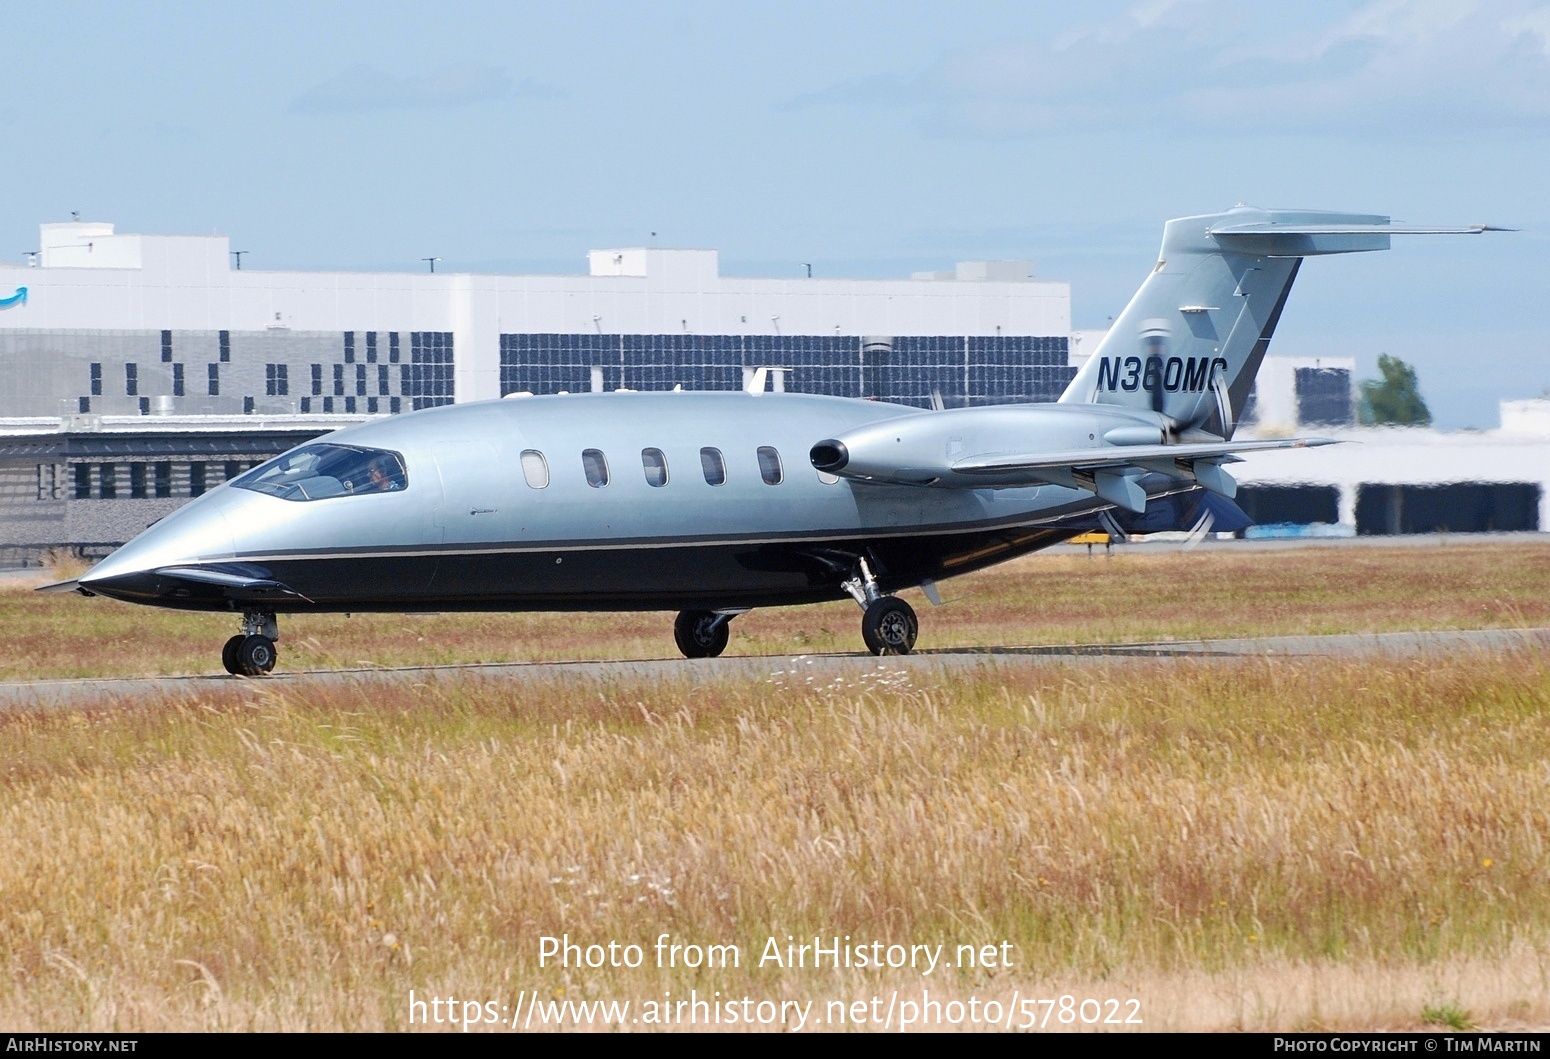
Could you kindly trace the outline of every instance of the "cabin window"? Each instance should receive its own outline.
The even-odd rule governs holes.
[[[759,465],[762,478],[766,485],[779,485],[783,479],[783,472],[780,458],[776,449],[769,446],[760,446],[757,451]]]
[[[668,481],[668,469],[665,454],[658,448],[647,448],[642,450],[642,462],[646,480],[649,486],[656,487],[661,487],[666,485]]]
[[[298,448],[258,467],[229,483],[233,487],[247,489],[294,501],[309,501],[344,496],[400,491],[407,488],[407,475],[402,457],[397,452],[327,443],[317,443]],[[157,494],[162,495],[162,465],[157,466]],[[203,464],[195,464],[199,471],[198,491],[203,491]]]
[[[829,485],[835,484],[839,481],[839,477],[830,473],[818,470],[817,475],[819,480],[822,484]]]
[[[707,483],[713,486],[719,486],[724,484],[726,480],[726,470],[723,456],[720,450],[712,447],[705,447],[700,450],[703,474]]]
[[[609,482],[609,472],[606,458],[600,450],[594,449],[585,449],[582,455],[584,470],[588,484],[594,488],[602,488],[607,486]]]
[[[521,451],[520,458],[521,466],[524,477],[528,486],[534,489],[545,489],[549,483],[549,472],[545,458],[540,451],[530,449]]]

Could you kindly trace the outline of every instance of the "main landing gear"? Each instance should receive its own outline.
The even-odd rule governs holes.
[[[852,576],[841,583],[843,588],[863,610],[862,635],[868,650],[875,655],[906,655],[913,650],[918,634],[918,620],[913,609],[907,602],[882,592],[866,558],[856,558]],[[678,613],[674,626],[674,637],[679,650],[688,658],[718,657],[728,644],[730,619],[745,610],[686,610]],[[941,603],[928,581],[922,584],[934,604]],[[846,569],[836,560],[832,565],[839,571]]]
[[[858,559],[856,575],[843,582],[842,586],[863,609],[862,628],[863,639],[867,647],[874,655],[908,655],[914,647],[918,633],[918,620],[913,609],[906,601],[882,593],[865,557]]]
[[[276,641],[280,638],[275,614],[268,612],[249,611],[244,613],[242,620],[242,631],[228,640],[222,648],[222,661],[227,673],[248,677],[262,676],[272,671],[277,657]]]

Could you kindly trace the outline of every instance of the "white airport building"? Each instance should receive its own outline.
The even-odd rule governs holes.
[[[1298,424],[1297,433],[1327,437],[1342,443],[1334,446],[1250,453],[1230,469],[1240,484],[1239,504],[1259,525],[1247,532],[1249,536],[1335,536],[1393,534],[1542,531],[1550,527],[1550,401],[1502,402],[1504,427],[1494,430],[1443,433],[1429,428],[1361,428]],[[1539,422],[1524,422],[1509,406],[1543,405],[1532,417]]]
[[[102,554],[190,498],[296,443],[368,417],[516,393],[742,388],[761,366],[777,388],[925,405],[1055,400],[1104,333],[1071,330],[1069,283],[1033,279],[1030,261],[967,262],[894,280],[722,277],[716,251],[646,248],[592,250],[576,275],[278,271],[238,268],[227,237],[119,234],[110,223],[42,224],[38,251],[0,269],[0,563],[30,561],[52,547]],[[1356,429],[1353,360],[1274,356],[1266,359],[1250,406],[1248,430],[1316,433],[1352,441],[1332,448],[1256,454],[1235,467],[1243,506],[1268,532],[1348,534],[1550,528],[1550,401],[1504,404],[1504,430],[1476,434]]]
[[[587,274],[554,276],[268,271],[234,268],[228,237],[117,234],[110,223],[42,224],[39,249],[28,265],[0,266],[0,320],[0,417],[91,414],[381,414],[448,402],[490,399],[515,391],[546,393],[592,389],[734,389],[743,385],[745,368],[786,365],[793,389],[925,404],[935,390],[949,404],[1052,397],[1068,381],[1069,284],[1031,280],[1028,262],[972,262],[926,279],[868,280],[721,277],[715,251],[637,248],[590,251]]]

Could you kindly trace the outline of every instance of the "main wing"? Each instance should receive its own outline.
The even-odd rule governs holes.
[[[1005,454],[972,457],[950,464],[956,474],[983,478],[985,487],[1007,488],[1044,484],[1057,484],[1088,489],[1123,508],[1139,512],[1146,505],[1146,496],[1132,471],[1149,472],[1190,480],[1208,490],[1232,499],[1236,494],[1236,481],[1222,469],[1224,464],[1241,461],[1236,453],[1265,450],[1322,446],[1337,443],[1322,437],[1252,441],[1117,446],[1060,452]]]

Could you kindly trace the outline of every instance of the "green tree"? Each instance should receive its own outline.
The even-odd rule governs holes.
[[[1365,425],[1392,425],[1423,426],[1431,424],[1432,417],[1426,404],[1420,393],[1415,370],[1399,358],[1380,353],[1377,364],[1382,379],[1368,379],[1361,382],[1360,421]]]

